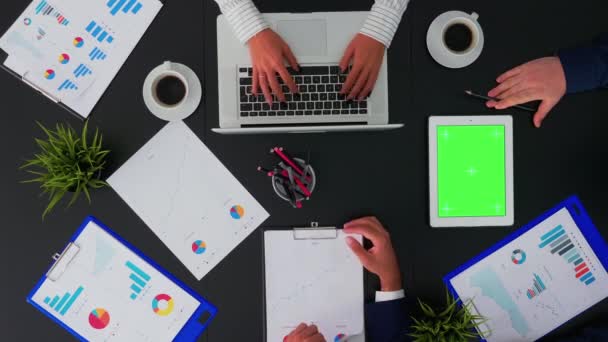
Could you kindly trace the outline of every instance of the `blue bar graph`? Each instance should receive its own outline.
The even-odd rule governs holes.
[[[107,3],[108,8],[110,8],[110,14],[114,16],[120,12],[127,13],[131,12],[132,14],[136,14],[142,9],[143,5],[136,0],[109,0]]]
[[[86,65],[82,64],[81,64],[74,70],[73,74],[74,74],[76,78],[86,76],[92,74],[92,72]]]
[[[97,47],[96,47],[90,52],[89,57],[92,61],[99,60],[103,60],[106,58],[106,54],[100,49]]]
[[[35,15],[49,16],[53,17],[61,25],[66,26],[69,24],[69,20],[63,16],[63,14],[52,5],[45,0],[41,0],[35,10]]]
[[[94,21],[91,21],[86,27],[86,31],[89,33],[100,42],[104,42],[111,43],[114,41],[114,38],[110,32],[108,32],[107,28],[106,28]]]
[[[539,246],[539,248],[543,248],[547,245],[551,243],[556,239],[561,236],[565,233],[565,231],[561,225],[558,225],[558,226],[542,236],[541,237],[542,242]]]
[[[129,279],[133,281],[130,287],[133,292],[130,296],[131,299],[134,300],[138,297],[137,296],[143,289],[147,284],[147,283],[151,278],[150,276],[130,261],[127,261],[125,265],[134,273],[130,273]]]
[[[571,257],[568,261],[568,263],[572,263],[575,259],[576,260],[580,258],[580,255],[577,253]]]
[[[68,79],[67,79],[59,86],[60,87],[56,90],[61,91],[65,89],[73,90],[73,89],[77,90],[78,88],[73,82]]]
[[[48,305],[62,316],[65,315],[76,300],[80,295],[84,289],[81,285],[74,293],[73,295],[67,292],[62,296],[59,302],[59,296],[55,296],[51,301],[51,297],[46,297],[43,302]]]
[[[592,283],[595,279],[596,278],[592,277],[586,281],[585,284],[588,285]]]

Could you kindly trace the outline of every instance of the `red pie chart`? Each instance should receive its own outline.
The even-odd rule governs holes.
[[[109,314],[105,309],[101,308],[97,308],[93,310],[92,310],[89,316],[89,322],[91,326],[92,327],[96,329],[104,329],[109,324],[110,320],[110,316]]]

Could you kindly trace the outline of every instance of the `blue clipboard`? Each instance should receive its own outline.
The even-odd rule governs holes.
[[[458,293],[451,284],[450,280],[493,253],[519,237],[562,209],[567,209],[576,224],[598,258],[603,267],[608,271],[608,246],[591,220],[578,197],[574,195],[568,198],[553,208],[549,210],[523,227],[517,230],[505,238],[477,256],[467,262],[445,276],[443,280],[451,294],[456,298],[459,298]],[[485,341],[485,339],[480,340]]]
[[[152,268],[153,268],[191,296],[200,303],[200,305],[175,337],[173,341],[195,341],[200,336],[217,314],[217,308],[211,304],[171,274],[162,268],[155,262],[98,220],[92,216],[88,216],[77,230],[72,236],[64,251],[65,252],[73,242],[75,242],[90,222],[94,223],[128,249],[148,264]],[[41,306],[33,300],[33,297],[42,285],[47,279],[47,274],[42,277],[28,295],[25,300],[83,342],[88,340],[78,333],[65,323],[61,321],[54,316],[45,308]],[[57,262],[57,259],[51,266],[50,271]]]

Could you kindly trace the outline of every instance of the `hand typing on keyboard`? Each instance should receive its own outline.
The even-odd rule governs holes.
[[[271,106],[273,101],[272,94],[274,93],[278,100],[282,102],[287,101],[285,95],[277,78],[277,73],[292,93],[297,93],[298,89],[293,79],[287,70],[284,61],[286,60],[294,70],[299,70],[299,66],[296,58],[287,44],[279,35],[270,29],[266,29],[253,36],[248,42],[253,67],[252,80],[252,92],[255,96],[261,90],[267,103]]]
[[[377,40],[363,34],[359,33],[353,39],[348,46],[344,54],[340,63],[340,67],[342,71],[346,70],[352,59],[352,68],[342,88],[341,93],[347,95],[348,100],[354,99],[363,100],[370,94],[376,82],[382,63],[386,47]]]

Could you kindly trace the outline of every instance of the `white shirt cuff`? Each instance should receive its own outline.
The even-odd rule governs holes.
[[[237,37],[242,43],[246,43],[253,36],[261,31],[270,27],[252,1],[246,0],[245,1],[231,2],[231,6],[227,6],[221,10],[232,27]]]
[[[375,39],[385,45],[387,49],[390,45],[392,40],[397,30],[408,1],[400,1],[400,5],[402,8],[397,9],[383,4],[377,3],[374,4],[365,22],[363,27],[359,32],[374,39]]]
[[[405,297],[403,288],[402,290],[394,291],[376,291],[375,300],[377,302],[382,302],[400,299]]]

